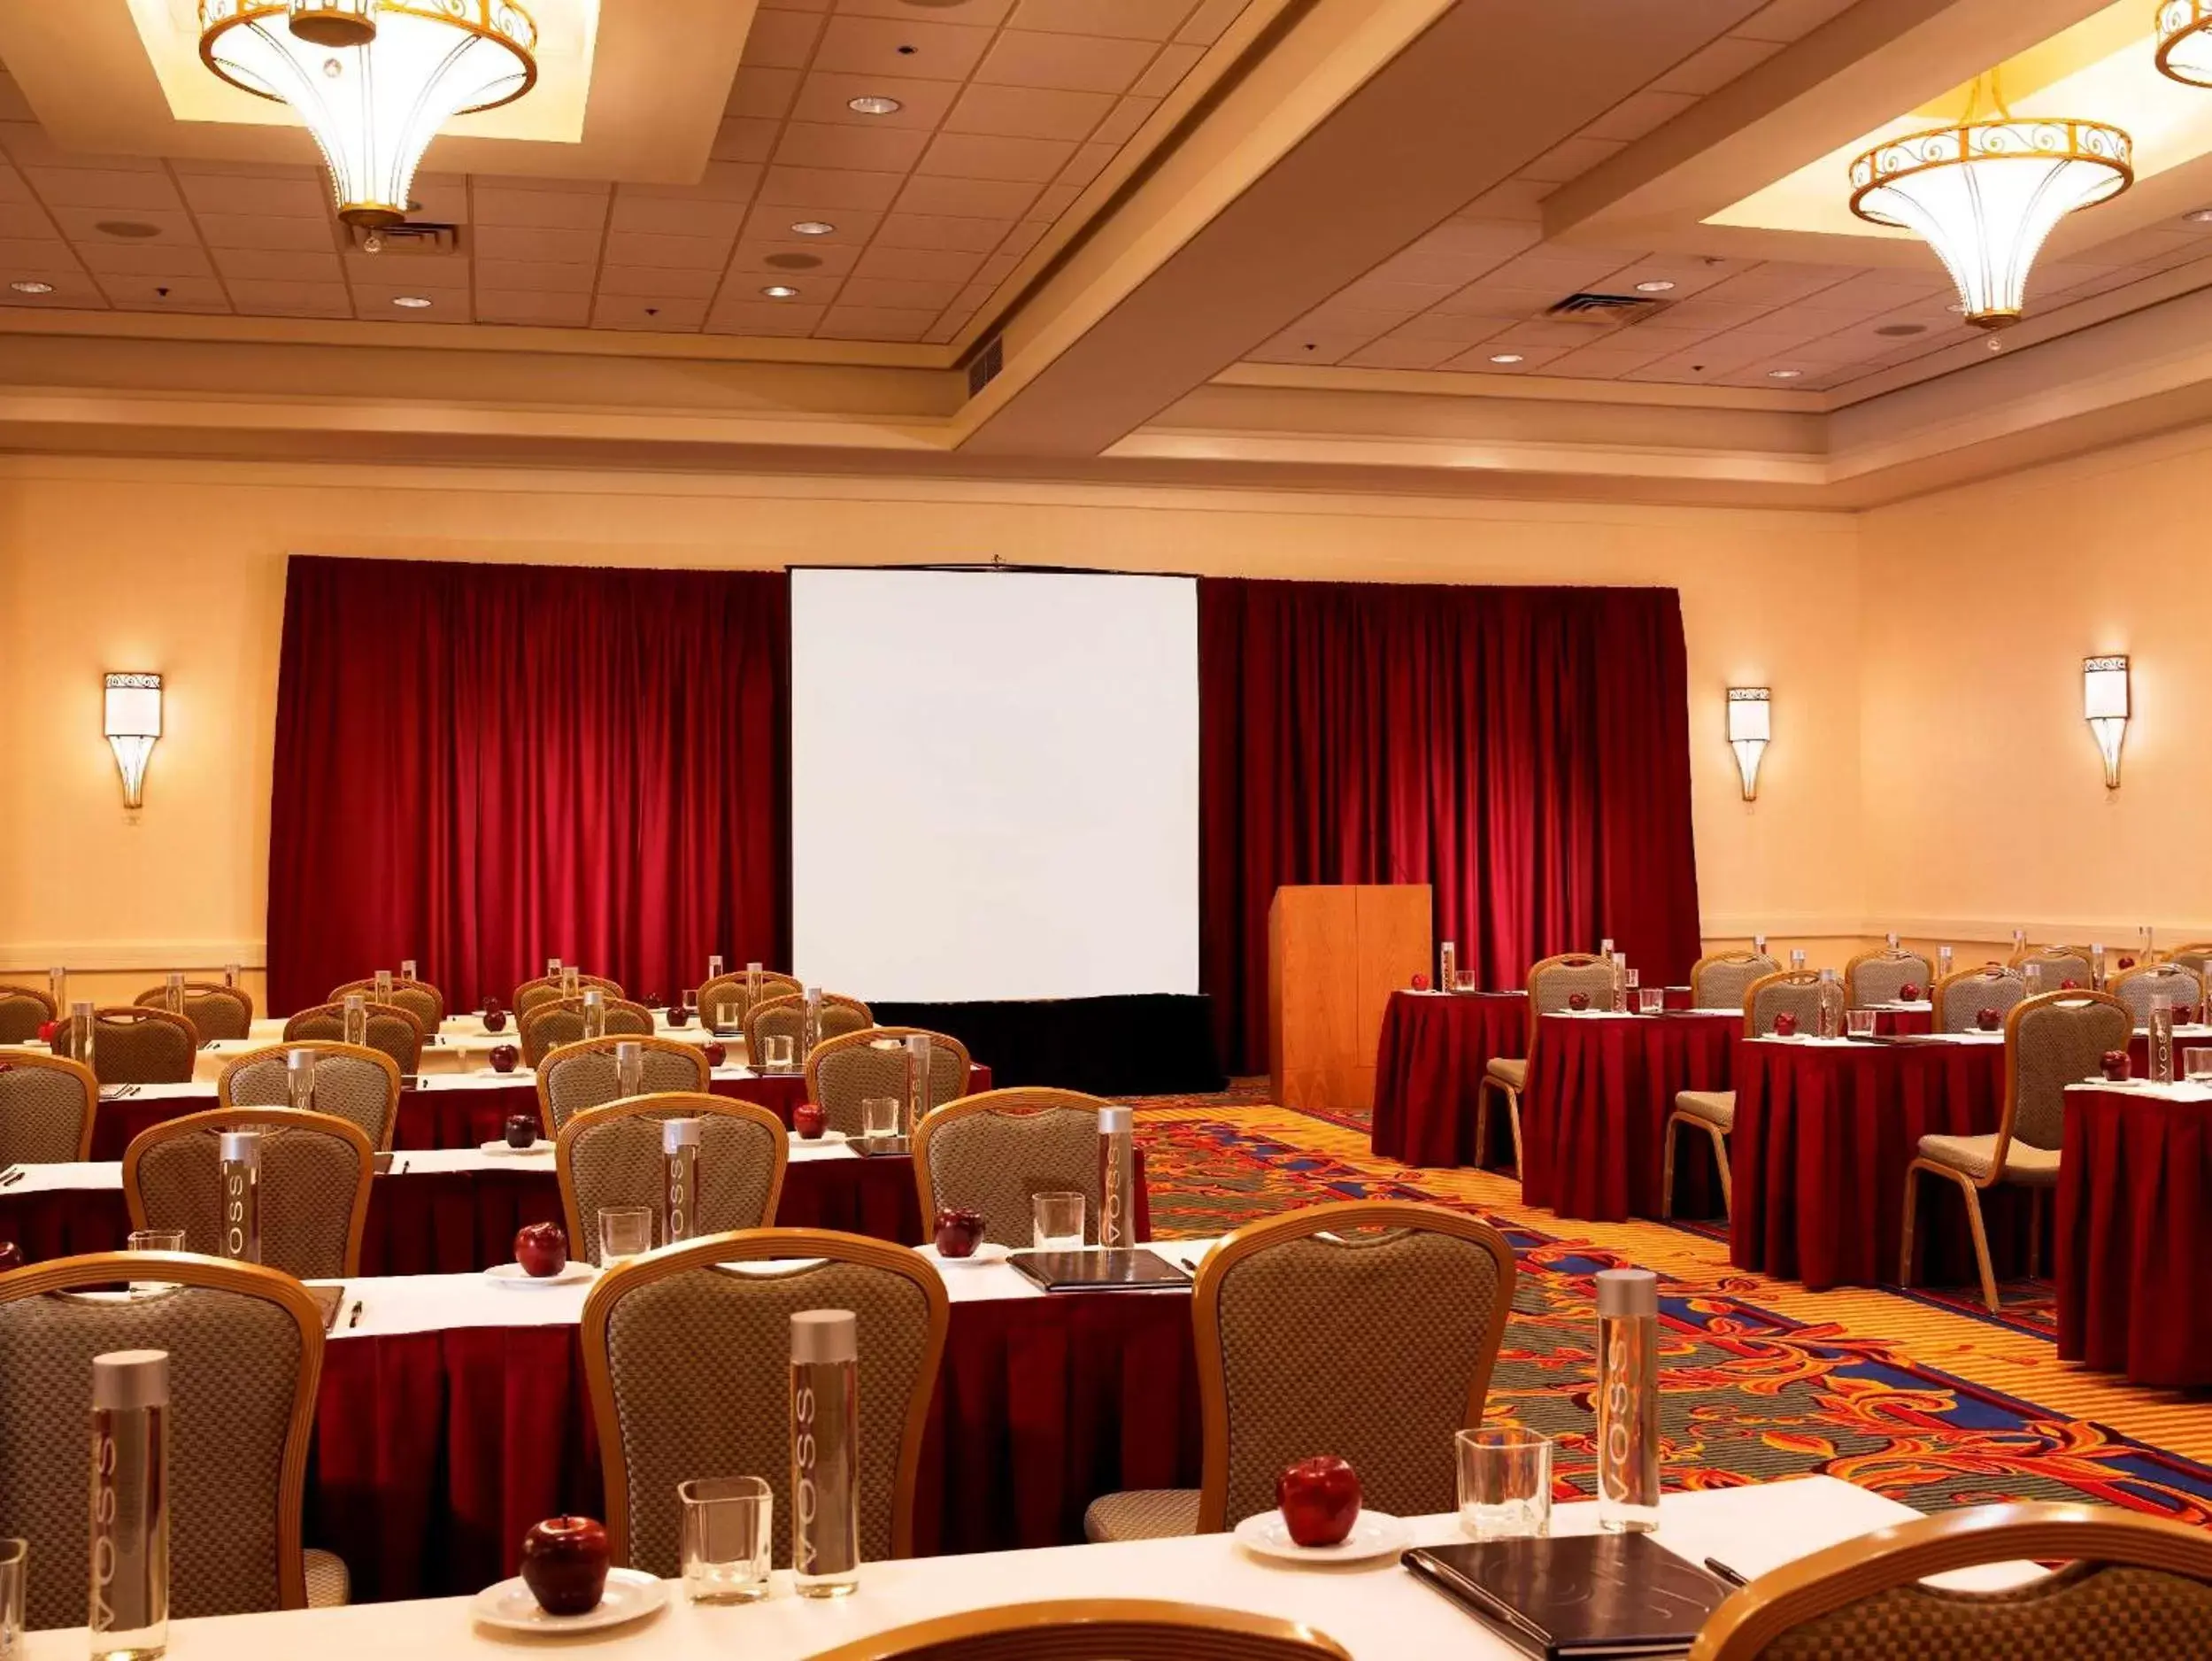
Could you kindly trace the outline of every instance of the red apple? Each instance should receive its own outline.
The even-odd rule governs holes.
[[[1416,992],[1425,992],[1430,988],[1430,983],[1429,977],[1422,973],[1415,973],[1411,979],[1411,988]]]
[[[564,1231],[557,1224],[544,1221],[527,1225],[516,1232],[513,1247],[517,1263],[532,1278],[545,1279],[559,1274],[568,1263],[568,1247]]]
[[[667,1007],[667,1016],[668,1025],[673,1029],[682,1028],[688,1025],[692,1014],[686,1006],[679,1003]]]
[[[506,1013],[496,1004],[488,1002],[482,1019],[483,1025],[486,1031],[492,1033],[497,1033],[505,1030],[507,1019]]]
[[[1908,982],[1900,986],[1898,993],[1899,1000],[1904,1002],[1918,1002],[1922,996],[1922,988],[1915,983]]]
[[[23,1267],[25,1260],[21,1250],[15,1242],[0,1239],[0,1274]]]
[[[1997,1031],[2003,1025],[2003,1012],[1994,1008],[1985,1007],[1978,1010],[1977,1018],[1978,1027],[1985,1031]]]
[[[2062,980],[2059,989],[2063,992],[2068,992],[2079,990],[2079,983],[2076,978],[2068,977]]]
[[[1330,1547],[1341,1543],[1352,1531],[1360,1510],[1361,1492],[1359,1479],[1351,1464],[1336,1456],[1315,1456],[1287,1466],[1277,1480],[1277,1502],[1293,1541],[1302,1547]]]
[[[538,1120],[533,1116],[518,1114],[510,1116],[505,1121],[503,1133],[506,1145],[515,1149],[525,1149],[534,1147],[538,1139],[541,1127]]]
[[[492,1069],[497,1072],[503,1074],[513,1073],[520,1061],[520,1051],[512,1044],[502,1044],[492,1048],[489,1057]]]
[[[2117,961],[2117,967],[2123,970],[2131,969],[2137,966],[2137,960],[2131,955],[2121,955]]]
[[[60,1024],[53,1019],[40,1023],[37,1029],[37,1036],[40,1040],[45,1042],[51,1042],[55,1037]]]
[[[2197,1010],[2193,1004],[2184,1003],[2174,1006],[2173,1017],[2177,1024],[2188,1024],[2193,1023]]]
[[[2131,1071],[2131,1059],[2129,1052],[2123,1049],[2104,1051],[2100,1058],[2100,1069],[2103,1076],[2108,1081],[2117,1082],[2128,1080]]]
[[[803,1140],[818,1140],[823,1133],[826,1124],[826,1113],[819,1104],[810,1101],[803,1101],[793,1109],[792,1126]]]
[[[940,1256],[959,1259],[971,1257],[984,1232],[986,1219],[980,1212],[964,1209],[944,1209],[937,1214],[935,1244]]]
[[[723,1066],[727,1058],[726,1046],[719,1042],[709,1042],[702,1049],[711,1069]]]
[[[599,1521],[582,1516],[556,1516],[534,1524],[526,1534],[520,1554],[520,1576],[541,1607],[551,1616],[574,1616],[590,1612],[602,1600],[610,1559],[610,1548],[605,1530]]]
[[[1568,1000],[1568,1006],[1571,1009],[1578,1011],[1588,1009],[1590,1001],[1588,994],[1580,992],[1570,993]]]
[[[1794,1036],[1798,1028],[1798,1017],[1793,1012],[1784,1011],[1777,1014],[1774,1019],[1773,1027],[1774,1035],[1783,1037]]]

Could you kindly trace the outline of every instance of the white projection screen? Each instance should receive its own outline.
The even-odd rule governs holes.
[[[793,969],[808,984],[885,1003],[1024,1000],[1198,991],[1198,787],[1196,583],[1187,577],[997,569],[795,568],[791,573]]]

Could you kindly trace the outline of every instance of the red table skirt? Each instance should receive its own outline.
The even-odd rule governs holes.
[[[1736,1073],[1736,1118],[1730,1141],[1733,1183],[1730,1260],[1739,1267],[1800,1280],[1809,1288],[1896,1283],[1901,1249],[1905,1176],[1924,1133],[1984,1134],[1995,1131],[2000,1117],[2004,1049],[1996,1044],[1815,1047],[1759,1041],[1739,1043]],[[1964,1206],[1955,1184],[1921,1178],[1919,1280],[1930,1285],[1965,1285],[1976,1277]],[[1999,1187],[1982,1196],[1992,1252],[2000,1277],[2025,1265],[2027,1195]]]
[[[520,1113],[537,1117],[539,1108],[534,1078],[479,1088],[403,1091],[393,1144],[395,1150],[469,1148],[501,1140],[506,1117]],[[102,1101],[97,1108],[91,1160],[119,1161],[132,1139],[152,1125],[217,1106],[216,1087],[210,1083],[204,1094],[157,1098],[128,1097]],[[711,1093],[769,1107],[790,1126],[794,1109],[806,1098],[803,1074],[712,1078]],[[971,1067],[967,1092],[976,1093],[993,1088],[990,1069],[979,1064]]]
[[[2204,1313],[2212,1298],[2212,1102],[2163,1100],[2123,1091],[2071,1092],[2066,1097],[2055,1263],[2060,1355],[2152,1387],[2212,1387],[2212,1325]]]
[[[332,1341],[326,1351],[307,1508],[307,1541],[346,1559],[357,1602],[468,1593],[516,1572],[519,1541],[532,1521],[566,1510],[604,1516],[604,1492],[574,1326],[467,1329]],[[1113,1293],[955,1304],[915,1490],[917,1555],[1080,1543],[1083,1509],[1100,1494],[1137,1487],[1196,1487],[1199,1474],[1199,1423],[1189,1295]]]
[[[1490,1059],[1521,1057],[1527,1050],[1527,1001],[1523,993],[1428,994],[1398,992],[1387,1002],[1379,1043],[1370,1144],[1375,1155],[1420,1166],[1481,1165],[1496,1157],[1510,1162],[1511,1150],[1506,1116],[1502,1110],[1492,1113],[1491,1148],[1476,1149],[1473,1143],[1478,1085]]]
[[[1876,1033],[1884,1037],[1925,1035],[1933,1031],[1933,1012],[1931,1008],[1884,1008],[1877,1011]]]
[[[1665,1126],[1679,1091],[1729,1089],[1734,1044],[1740,1034],[1740,1016],[1678,1014],[1655,1017],[1588,1019],[1564,1016],[1544,1016],[1521,1110],[1525,1164],[1522,1176],[1523,1197],[1565,1217],[1607,1221],[1661,1215]],[[1682,1212],[1693,1217],[1718,1211],[1717,1183],[1708,1171],[1709,1160],[1685,1140],[1677,1173]]]

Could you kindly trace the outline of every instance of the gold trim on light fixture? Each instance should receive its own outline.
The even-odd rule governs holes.
[[[2212,88],[2212,0],[2167,0],[2158,7],[2156,21],[2157,44],[2154,61],[2161,73],[2180,83],[2194,87]],[[2178,53],[2185,60],[2177,67],[2175,59]]]

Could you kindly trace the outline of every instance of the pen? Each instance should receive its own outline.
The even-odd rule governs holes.
[[[1703,1566],[1730,1588],[1741,1588],[1747,1584],[1747,1578],[1739,1572],[1715,1557],[1708,1557],[1704,1559]]]
[[[357,1298],[352,1312],[348,1323],[349,1330],[358,1327],[361,1318],[364,1306],[362,1301]]]

